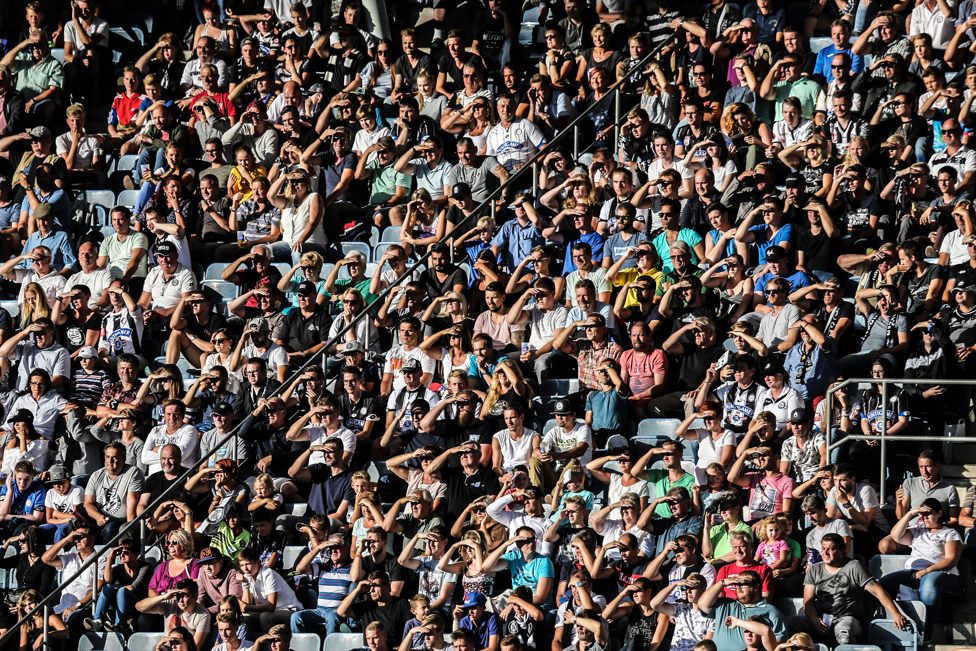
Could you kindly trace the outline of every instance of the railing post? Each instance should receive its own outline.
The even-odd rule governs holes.
[[[614,97],[615,111],[614,138],[613,147],[611,151],[617,151],[617,144],[620,140],[620,130],[621,106],[620,85],[615,90],[615,99]]]
[[[579,152],[579,130],[578,126],[574,126],[573,131],[573,156],[574,162],[578,162]]]
[[[532,194],[535,198],[538,194],[538,170],[537,163],[533,163],[531,172],[532,176]]]
[[[880,456],[881,460],[880,473],[880,489],[882,504],[885,504],[887,499],[886,484],[886,466],[887,443],[886,439],[887,427],[887,411],[888,383],[886,377],[882,382],[881,392],[882,402],[882,414],[881,429]]]
[[[832,415],[832,398],[834,389],[833,387],[829,387],[825,395],[825,416],[827,432],[824,433],[827,441],[827,462],[830,463],[830,461],[832,450],[832,432],[833,428]]]
[[[49,603],[44,605],[43,630],[43,646],[46,651],[51,651],[51,646],[49,642],[49,625],[50,607]]]

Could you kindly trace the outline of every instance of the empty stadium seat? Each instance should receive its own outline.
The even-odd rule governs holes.
[[[227,281],[219,280],[204,280],[201,284],[202,287],[211,289],[215,291],[227,301],[231,301],[237,298],[239,294],[239,287],[236,285]]]
[[[312,633],[301,633],[292,635],[290,647],[291,651],[321,651],[323,644],[319,635]]]
[[[810,49],[815,55],[820,51],[830,46],[832,42],[830,37],[814,37],[809,39]]]
[[[140,632],[132,634],[127,643],[127,651],[155,651],[157,645],[164,634],[163,632]]]
[[[283,568],[287,571],[293,570],[301,558],[308,550],[306,546],[286,546],[284,552],[282,560],[283,564]]]
[[[291,269],[293,265],[287,263],[281,262],[277,262],[272,264],[281,274],[283,276],[288,273]]]
[[[918,643],[914,622],[909,625],[908,630],[900,630],[892,620],[874,620],[869,623],[868,639],[870,643],[878,646],[887,651],[897,651],[901,649],[917,649]]]
[[[120,192],[117,198],[117,205],[129,207],[130,209],[135,207],[138,198],[139,192],[138,190],[125,190]]]
[[[109,210],[115,207],[116,203],[116,198],[114,193],[110,190],[87,190],[79,193],[79,198],[82,198],[89,203],[95,205],[103,206]]]
[[[222,280],[221,275],[224,270],[228,266],[227,263],[212,263],[207,268],[205,272],[204,280]]]
[[[552,400],[570,395],[579,391],[579,383],[578,379],[548,379],[543,381],[539,391],[539,396],[544,396],[543,402],[546,402],[546,398]]]
[[[322,651],[351,651],[363,647],[363,635],[359,633],[333,633],[326,637]]]
[[[379,242],[394,242],[398,243],[400,239],[401,226],[389,226],[384,229],[380,238]]]
[[[116,167],[120,171],[130,171],[134,169],[138,161],[139,156],[136,154],[131,154],[120,157]],[[125,192],[139,192],[136,190],[128,190]]]
[[[380,232],[378,226],[372,226],[369,240],[369,244],[371,248],[376,246],[376,245],[380,240]]]
[[[125,641],[122,635],[116,632],[103,632],[99,633],[89,632],[84,634],[78,644],[78,651],[125,651]]]
[[[50,51],[51,56],[58,61],[63,65],[65,62],[65,55],[64,48],[52,48]]]
[[[20,306],[17,300],[7,300],[5,301],[0,301],[0,307],[7,310],[11,317],[15,317],[19,315],[20,310]]]
[[[103,240],[110,238],[111,236],[115,234],[115,229],[111,226],[101,226],[99,230]]]
[[[803,598],[782,598],[775,600],[774,605],[784,616],[799,615],[803,613]]]
[[[653,436],[665,436],[672,439],[675,438],[674,432],[681,423],[678,419],[646,419],[641,421],[638,427],[638,437]]]
[[[341,242],[340,246],[343,258],[347,257],[354,251],[359,251],[365,255],[368,262],[371,258],[372,251],[369,244],[361,242]]]
[[[880,580],[884,576],[893,572],[905,569],[905,563],[909,557],[908,555],[876,555],[870,559],[868,566],[869,572],[876,580]]]
[[[872,645],[845,644],[834,647],[834,651],[883,651],[879,646]]]

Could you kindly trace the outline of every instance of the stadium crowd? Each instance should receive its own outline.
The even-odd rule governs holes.
[[[920,600],[928,612],[917,640],[931,641],[953,595],[965,594],[976,488],[962,494],[942,475],[943,449],[917,437],[958,431],[970,422],[971,387],[911,381],[969,379],[976,370],[976,149],[969,148],[976,70],[976,3],[936,0],[711,1],[695,8],[667,0],[433,2],[432,21],[384,39],[358,1],[160,0],[142,49],[112,33],[133,9],[109,1],[5,3],[0,68],[0,557],[9,578],[0,632],[27,618],[9,649],[40,650],[44,634],[69,651],[84,632],[163,632],[157,651],[288,651],[293,633],[360,632],[369,651],[781,651],[866,642],[872,619],[911,629],[903,603]],[[73,582],[61,583],[134,519],[143,522]],[[873,577],[867,563],[877,555],[902,555],[903,567]],[[62,593],[47,621],[37,604],[58,586]],[[827,411],[826,391],[848,377],[872,380],[838,389]],[[103,212],[88,199],[107,189],[116,200]],[[578,132],[553,143],[581,113]],[[510,177],[541,152],[532,172]],[[883,471],[892,495],[879,495]]]

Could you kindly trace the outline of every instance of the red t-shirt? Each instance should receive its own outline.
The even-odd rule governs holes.
[[[205,91],[195,97],[191,105],[191,108],[204,98],[211,98],[219,107],[222,114],[227,117],[235,117],[237,114],[237,108],[235,104],[229,100],[229,93],[216,93],[212,94]]]
[[[726,565],[719,569],[715,579],[717,583],[723,579],[732,577],[742,572],[749,570],[753,571],[759,574],[762,582],[762,592],[770,595],[767,599],[771,601],[773,597],[773,586],[774,586],[772,573],[768,566],[761,564],[753,564],[751,559],[748,566],[740,566],[734,562]],[[735,588],[725,587],[723,590],[724,596],[731,599],[736,599],[737,594]]]
[[[136,92],[130,99],[124,92],[117,95],[113,101],[108,122],[109,125],[125,125],[133,121],[138,112],[141,105],[147,99],[145,95]]]

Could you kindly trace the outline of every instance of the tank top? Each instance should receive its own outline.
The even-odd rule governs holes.
[[[281,211],[281,220],[282,240],[294,244],[304,232],[310,218],[310,209],[313,197],[318,197],[318,193],[310,192],[302,203],[296,206],[294,198],[288,201],[287,205]],[[314,244],[326,245],[327,241],[321,219],[320,222],[306,241],[307,243]]]
[[[653,612],[649,615],[645,615],[639,606],[635,605],[630,614],[629,621],[624,640],[625,645],[633,640],[632,651],[650,651],[654,636],[657,626],[658,616],[658,612]]]

